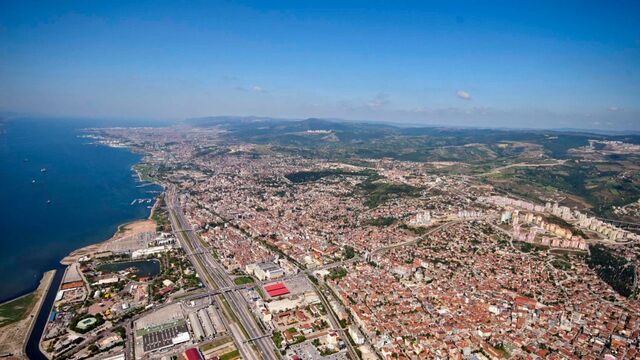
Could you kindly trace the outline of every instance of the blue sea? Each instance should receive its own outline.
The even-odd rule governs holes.
[[[130,168],[142,157],[127,150],[91,144],[91,140],[78,137],[88,127],[131,126],[161,125],[156,123],[68,119],[41,119],[21,118],[0,122],[0,280],[0,302],[30,292],[36,288],[44,271],[59,267],[59,261],[70,252],[86,245],[106,240],[116,231],[119,224],[149,216],[148,204],[130,205],[133,199],[155,197],[149,191],[160,191],[158,186],[142,186]]]

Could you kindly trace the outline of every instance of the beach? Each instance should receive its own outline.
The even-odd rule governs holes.
[[[110,238],[102,242],[96,244],[92,244],[73,251],[59,262],[64,265],[70,265],[76,262],[81,258],[89,255],[108,251],[121,241],[133,235],[146,232],[155,231],[155,223],[149,219],[144,220],[134,221],[119,226],[115,234]]]

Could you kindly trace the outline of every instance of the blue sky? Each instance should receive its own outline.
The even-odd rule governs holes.
[[[492,126],[640,130],[640,2],[549,1],[443,2],[376,1],[356,2],[339,1],[217,2],[142,2],[92,1],[35,3],[7,0],[0,2],[0,110],[61,116],[176,119],[213,115],[251,115],[296,118],[321,117],[441,125]]]

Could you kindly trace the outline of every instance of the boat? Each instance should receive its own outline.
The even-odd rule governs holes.
[[[47,204],[50,205],[51,204],[51,200],[47,200]]]
[[[34,179],[32,179],[32,184],[36,183],[36,180]]]
[[[40,172],[44,172],[43,173],[47,171],[47,169],[46,168],[42,168],[41,167]]]

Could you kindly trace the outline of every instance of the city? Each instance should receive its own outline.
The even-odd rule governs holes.
[[[146,156],[136,169],[140,177],[152,179],[165,189],[153,212],[158,231],[129,247],[114,240],[107,255],[103,250],[75,259],[80,276],[75,278],[69,266],[62,287],[65,291],[50,325],[52,355],[81,359],[87,351],[112,353],[136,359],[181,356],[188,358],[305,359],[502,359],[599,359],[605,355],[620,359],[636,359],[640,321],[637,294],[637,267],[622,265],[624,273],[631,269],[630,283],[599,272],[597,253],[606,259],[638,259],[638,235],[634,230],[552,201],[536,202],[503,193],[477,175],[433,172],[434,163],[365,159],[358,165],[327,159],[303,157],[276,150],[270,145],[227,143],[217,129],[141,129],[92,129],[94,141],[110,146],[125,146]],[[95,271],[116,256],[170,264],[182,269],[182,278],[127,281],[126,269],[118,277]],[[60,335],[73,314],[96,315],[96,308],[112,325],[88,324],[93,329],[80,337]],[[99,338],[98,349],[77,350]],[[80,345],[67,352],[70,340]],[[70,327],[80,327],[76,315]]]
[[[0,8],[0,360],[640,360],[640,1],[317,1],[210,0],[206,1],[64,1],[2,0]]]

